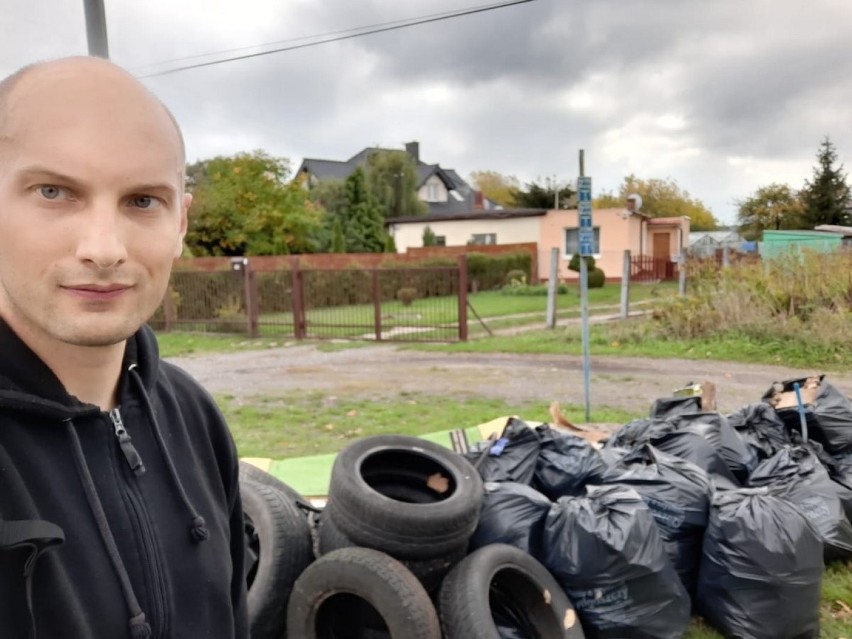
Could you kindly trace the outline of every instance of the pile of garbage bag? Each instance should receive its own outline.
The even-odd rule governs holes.
[[[760,401],[726,416],[708,409],[697,396],[661,398],[654,402],[649,417],[625,424],[600,445],[579,433],[511,419],[497,441],[483,442],[467,455],[486,483],[479,524],[471,539],[471,549],[495,543],[510,544],[537,558],[556,578],[574,604],[587,637],[682,637],[692,614],[699,614],[725,636],[776,639],[819,636],[819,603],[824,562],[852,559],[852,402],[821,376],[774,383]],[[799,392],[797,404],[790,406],[794,390]]]

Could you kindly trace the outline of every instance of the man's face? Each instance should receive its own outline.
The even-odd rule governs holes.
[[[37,73],[20,81],[7,102],[8,108],[0,143],[0,313],[19,335],[36,339],[45,345],[60,343],[88,346],[105,346],[122,342],[151,316],[163,298],[174,258],[180,254],[190,198],[182,193],[182,156],[178,135],[164,110],[129,79],[101,67],[80,70],[69,64]]]

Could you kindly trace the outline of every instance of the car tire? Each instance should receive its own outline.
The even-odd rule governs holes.
[[[483,485],[480,476],[467,460],[450,450],[426,440],[402,436],[375,436],[356,441],[339,453],[333,467],[326,510],[343,533],[359,546],[379,548],[396,557],[410,559],[433,558],[447,555],[466,545],[477,524],[483,496]]]
[[[532,556],[512,546],[504,544],[491,544],[473,552],[453,569],[444,580],[438,599],[440,616],[445,639],[501,639],[498,624],[509,627],[520,637],[536,637],[540,639],[584,639],[584,633],[576,613],[568,598],[553,576]]]
[[[392,639],[441,639],[440,625],[433,603],[419,581],[399,562],[382,552],[366,548],[344,548],[329,553],[319,558],[303,572],[294,585],[287,609],[287,636],[300,639],[333,639],[337,637],[358,637],[382,631],[359,627],[350,607],[344,604],[361,601],[369,605],[383,620]]]
[[[414,559],[396,558],[412,572],[430,594],[435,592],[439,589],[444,578],[451,569],[467,555],[467,543],[440,557],[425,559]],[[319,555],[321,556],[338,549],[358,546],[343,533],[339,529],[329,516],[324,515],[320,517],[318,528],[319,546]],[[375,550],[384,550],[380,547]]]
[[[247,547],[247,562],[246,571],[248,612],[252,639],[280,639],[286,625],[286,611],[287,601],[294,582],[313,559],[310,531],[304,513],[280,491],[270,486],[242,478],[240,482],[240,492],[245,520]]]

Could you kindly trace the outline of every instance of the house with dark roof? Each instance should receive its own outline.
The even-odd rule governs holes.
[[[479,210],[497,210],[501,208],[474,189],[452,169],[446,169],[437,164],[429,164],[421,161],[419,151],[419,141],[405,143],[405,151],[409,153],[415,161],[418,179],[417,184],[418,198],[428,205],[428,213],[438,215],[452,215]],[[357,167],[366,165],[370,154],[388,150],[376,147],[368,147],[345,161],[305,158],[297,171],[297,177],[309,188],[324,180],[333,179],[343,180],[353,173]]]

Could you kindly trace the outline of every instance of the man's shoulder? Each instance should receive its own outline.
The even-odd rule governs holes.
[[[157,381],[158,390],[174,396],[181,406],[187,408],[193,406],[200,407],[207,410],[213,410],[218,413],[218,409],[215,401],[211,394],[193,377],[185,370],[174,364],[160,360]]]

